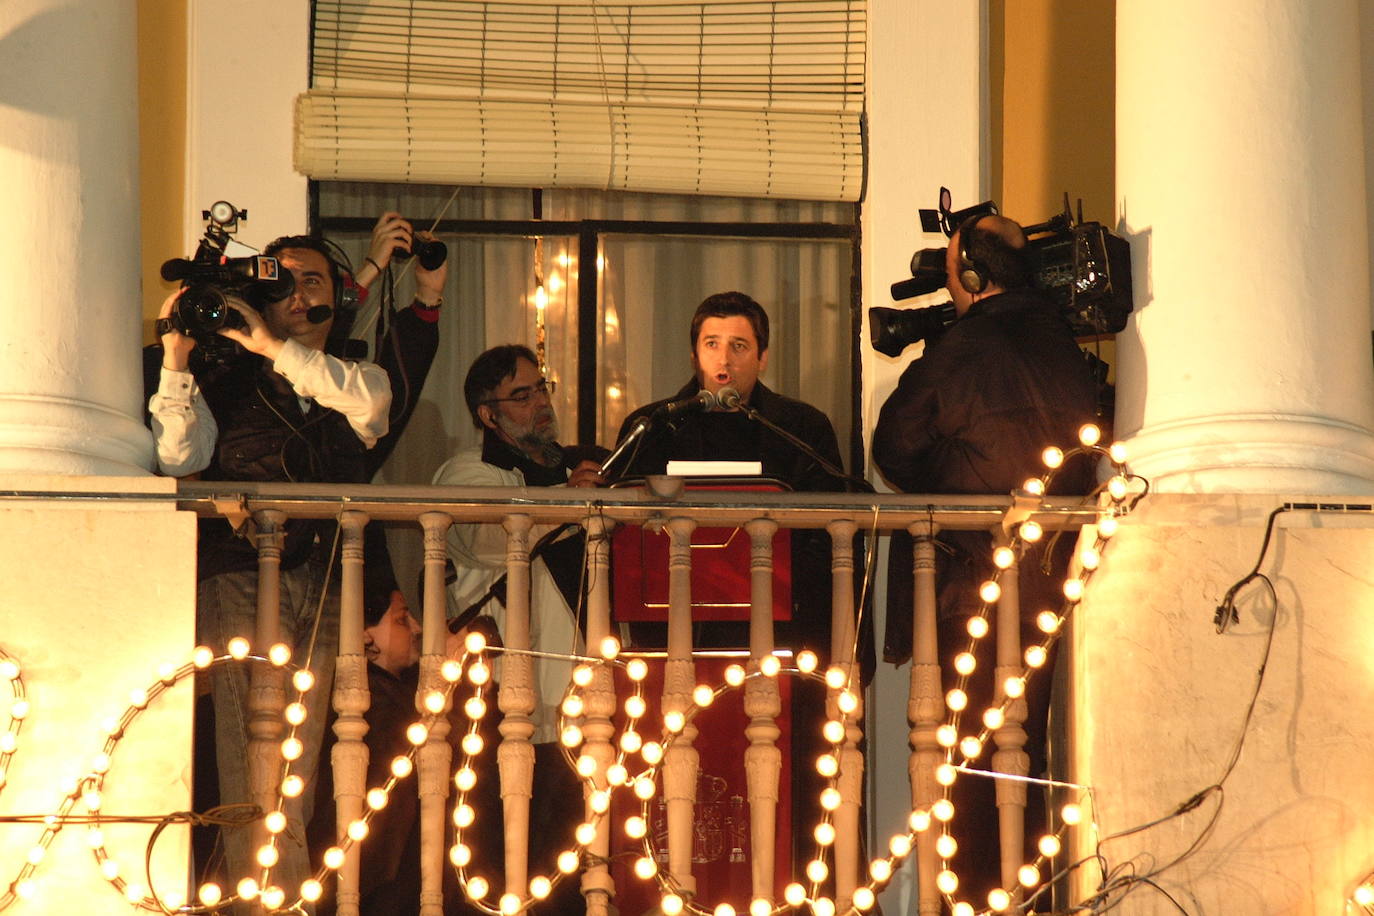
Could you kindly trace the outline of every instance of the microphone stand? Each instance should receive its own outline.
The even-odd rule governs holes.
[[[843,480],[857,487],[859,492],[873,492],[873,487],[865,480],[849,475],[841,468],[837,467],[800,438],[765,417],[755,408],[742,402],[736,394],[731,400],[733,404],[725,398],[720,399],[725,406],[737,406],[751,420],[757,422],[791,444],[813,460],[826,472],[837,479]]]
[[[649,414],[639,418],[634,425],[613,451],[600,466],[599,472],[602,477],[606,475],[609,469],[624,451],[632,444],[638,441],[647,431],[653,423],[653,418]]]

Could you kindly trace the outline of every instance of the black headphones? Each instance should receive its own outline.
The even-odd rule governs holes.
[[[962,288],[971,294],[978,294],[983,292],[989,284],[989,273],[986,267],[973,258],[969,253],[968,237],[970,232],[975,230],[978,222],[985,214],[978,214],[964,221],[957,231],[959,236],[958,261],[958,279]]]

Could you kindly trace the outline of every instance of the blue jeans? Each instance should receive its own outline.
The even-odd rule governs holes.
[[[287,800],[288,828],[278,837],[279,861],[272,871],[271,882],[284,890],[288,901],[295,899],[302,883],[312,872],[306,847],[304,826],[309,820],[314,798],[313,786],[329,704],[338,645],[339,603],[337,576],[332,579],[311,649],[312,631],[325,577],[325,564],[312,562],[281,573],[279,640],[292,648],[292,666],[305,667],[308,652],[315,685],[303,700],[309,715],[295,733],[304,744],[304,753],[292,766],[292,772],[304,778],[308,788],[297,798]],[[230,663],[217,666],[209,673],[215,716],[215,746],[221,804],[252,803],[249,755],[249,666],[263,663]],[[242,635],[251,641],[256,631],[257,572],[248,571],[217,574],[199,582],[197,600],[197,639],[221,655],[232,637]],[[238,880],[250,875],[259,880],[261,872],[252,843],[253,826],[222,829],[228,878],[226,893],[232,893]],[[286,703],[294,702],[296,694],[287,671]],[[253,645],[253,655],[267,655],[268,646]],[[282,738],[289,726],[282,722]]]

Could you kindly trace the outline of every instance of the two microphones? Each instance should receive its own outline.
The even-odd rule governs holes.
[[[738,391],[731,387],[724,387],[715,393],[703,388],[688,397],[666,403],[655,409],[652,415],[652,419],[671,419],[691,413],[736,409],[740,404],[742,399]]]

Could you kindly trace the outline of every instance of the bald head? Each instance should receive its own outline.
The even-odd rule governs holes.
[[[1030,285],[1030,272],[1024,253],[1027,242],[1024,231],[1018,223],[1001,215],[983,215],[970,225],[961,226],[951,238],[946,257],[947,288],[954,302],[957,314],[962,316],[973,303],[981,298]]]

